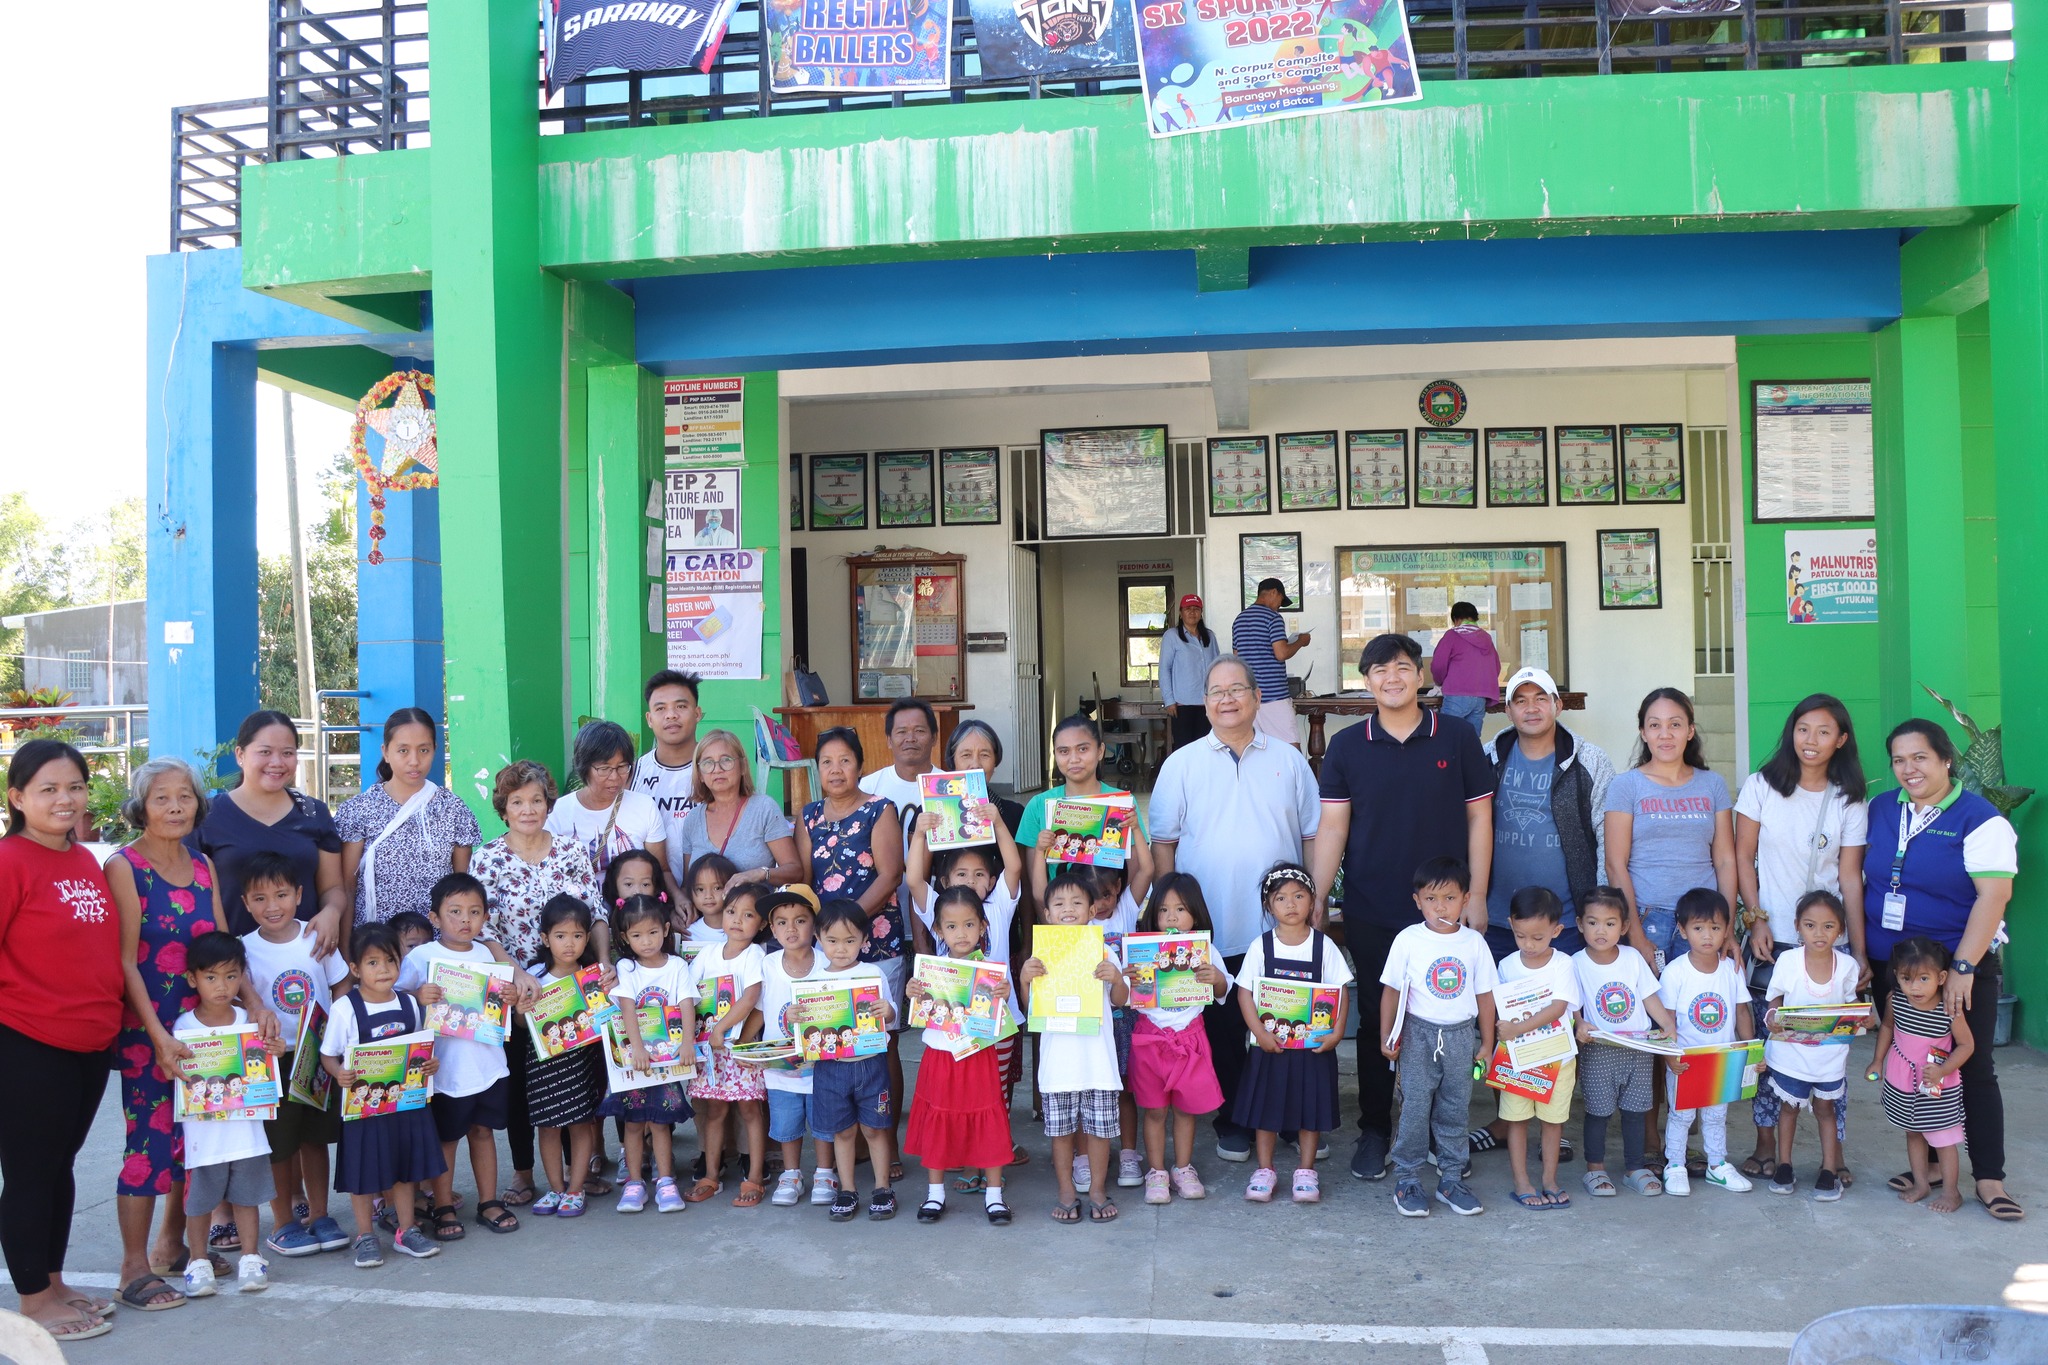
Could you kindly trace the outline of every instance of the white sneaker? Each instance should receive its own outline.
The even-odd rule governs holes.
[[[268,1273],[268,1263],[261,1255],[245,1254],[239,1258],[237,1292],[246,1293],[261,1292],[269,1288]]]
[[[1683,1164],[1668,1165],[1664,1170],[1663,1181],[1665,1194],[1670,1196],[1685,1197],[1691,1193],[1688,1172]]]
[[[1723,1162],[1709,1168],[1704,1177],[1708,1183],[1733,1192],[1749,1192],[1753,1187],[1752,1181],[1741,1173],[1736,1166],[1724,1159]]]
[[[197,1260],[189,1261],[183,1273],[184,1291],[187,1298],[207,1297],[216,1294],[216,1277],[209,1257]]]
[[[809,1202],[814,1206],[829,1206],[838,1192],[837,1174],[821,1170],[814,1175]]]
[[[1126,1149],[1120,1153],[1119,1173],[1117,1181],[1118,1187],[1133,1188],[1144,1184],[1144,1172],[1139,1153],[1134,1150]]]
[[[1085,1154],[1073,1158],[1071,1167],[1073,1186],[1076,1192],[1080,1194],[1090,1193],[1092,1185],[1092,1176],[1089,1159]]]
[[[789,1207],[797,1205],[802,1199],[804,1188],[804,1179],[801,1171],[785,1169],[780,1175],[770,1201],[773,1206]]]

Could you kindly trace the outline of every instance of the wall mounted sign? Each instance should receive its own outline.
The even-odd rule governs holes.
[[[665,493],[666,549],[673,550],[691,548],[729,548],[738,545],[741,505],[741,470],[737,467],[720,469],[696,468],[665,470]]]
[[[982,75],[1000,79],[1031,76],[1072,75],[1133,65],[1137,62],[1132,9],[1120,0],[969,0]]]
[[[1345,431],[1345,456],[1349,507],[1353,510],[1406,508],[1409,504],[1408,432],[1397,430]]]
[[[1808,520],[1867,520],[1875,518],[1871,386],[1868,379],[1791,382],[1756,381],[1751,384],[1755,439],[1754,517],[1758,522]]]
[[[1612,426],[1558,426],[1553,430],[1557,481],[1557,501],[1559,506],[1610,505],[1618,502],[1617,447],[1616,429]]]
[[[761,9],[769,52],[772,91],[776,93],[814,93],[860,89],[947,89],[950,77],[951,0],[776,0]]]
[[[1603,530],[1598,532],[1599,607],[1603,610],[1632,609],[1657,609],[1662,607],[1660,533],[1655,529]]]
[[[934,526],[935,510],[933,495],[933,451],[880,451],[874,456],[875,496],[878,528],[929,527]]]
[[[1207,442],[1211,517],[1264,514],[1271,512],[1270,464],[1268,440],[1265,436],[1210,438]]]
[[[1485,433],[1486,449],[1487,507],[1547,506],[1549,500],[1548,477],[1547,433],[1542,427],[1532,428],[1488,428]]]
[[[1341,487],[1339,478],[1337,432],[1329,431],[1282,434],[1276,438],[1276,460],[1280,490],[1280,510],[1284,512],[1334,510],[1341,507]]]
[[[1167,427],[1153,426],[1041,430],[1041,449],[1044,468],[1044,534],[1047,539],[1126,536],[1161,536],[1169,534],[1167,475]]]
[[[1446,378],[1429,381],[1421,390],[1418,401],[1419,414],[1429,425],[1437,427],[1454,427],[1464,418],[1468,406],[1466,393],[1456,381]]]
[[[997,524],[1000,519],[999,449],[989,448],[942,449],[939,453],[942,493],[942,518],[945,525],[972,525]]]
[[[734,377],[671,379],[664,381],[664,463],[670,465],[739,463],[744,460],[744,378]]]
[[[1620,427],[1622,475],[1622,501],[1626,503],[1679,504],[1684,503],[1684,430],[1681,424],[1627,424]]]
[[[1304,595],[1302,571],[1301,535],[1290,533],[1240,534],[1240,567],[1242,607],[1249,607],[1256,600],[1258,583],[1267,578],[1277,578],[1282,582],[1285,594],[1294,604],[1287,611],[1302,611]]]
[[[1477,506],[1477,434],[1469,429],[1439,430],[1423,428],[1415,431],[1415,507],[1472,508]]]
[[[810,526],[812,530],[864,530],[867,526],[866,480],[867,460],[866,454],[810,455]]]
[[[1787,620],[1793,625],[1876,624],[1878,620],[1878,556],[1874,529],[1843,530],[1789,529],[1785,531]]]

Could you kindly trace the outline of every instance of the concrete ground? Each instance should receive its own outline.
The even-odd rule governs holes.
[[[1573,1207],[1544,1213],[1513,1206],[1505,1153],[1477,1155],[1473,1185],[1487,1206],[1484,1217],[1401,1220],[1391,1207],[1391,1181],[1367,1185],[1348,1176],[1349,1135],[1334,1140],[1322,1206],[1248,1205],[1241,1197],[1249,1166],[1219,1162],[1204,1128],[1197,1160],[1212,1189],[1207,1202],[1147,1208],[1138,1189],[1117,1192],[1123,1216],[1111,1225],[1054,1225],[1047,1143],[1020,1093],[1014,1127],[1033,1159],[1012,1174],[1013,1227],[989,1228],[975,1196],[957,1196],[937,1227],[913,1221],[922,1183],[913,1167],[894,1223],[831,1225],[820,1208],[734,1210],[726,1196],[677,1215],[618,1217],[604,1200],[577,1223],[527,1217],[519,1233],[496,1237],[475,1226],[437,1258],[358,1272],[342,1252],[273,1263],[273,1288],[262,1296],[225,1295],[154,1315],[122,1310],[111,1335],[72,1347],[74,1361],[201,1360],[304,1348],[304,1359],[456,1362],[594,1358],[649,1360],[678,1352],[743,1361],[826,1351],[895,1360],[1173,1362],[1373,1360],[1398,1365],[1618,1365],[1657,1350],[1665,1358],[1764,1362],[1782,1358],[1799,1328],[1833,1309],[1886,1302],[2048,1303],[2048,1058],[2012,1047],[1998,1054],[2008,1113],[2010,1189],[2034,1214],[2023,1224],[1998,1224],[1973,1203],[1947,1217],[1901,1203],[1883,1181],[1904,1166],[1904,1139],[1884,1122],[1872,1086],[1853,1080],[1849,1159],[1857,1184],[1840,1203],[1719,1191],[1698,1183],[1690,1199],[1587,1198],[1576,1161],[1561,1171]],[[110,1289],[120,1259],[112,1188],[123,1128],[114,1087],[79,1164],[81,1190],[70,1259],[74,1283]],[[1739,1109],[1729,1125],[1739,1155],[1753,1132]],[[1810,1178],[1815,1161],[1810,1131],[1801,1133],[1801,1173]],[[1345,1113],[1353,1114],[1350,1045],[1344,1046]],[[465,1165],[458,1178],[470,1211],[476,1197]],[[1489,1096],[1475,1098],[1474,1120],[1492,1117]]]

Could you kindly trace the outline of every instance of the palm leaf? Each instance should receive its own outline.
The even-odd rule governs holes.
[[[1941,705],[1970,737],[1970,743],[1960,756],[1957,776],[1964,787],[1982,795],[2007,817],[2033,794],[2035,789],[2007,784],[2003,756],[2002,725],[1984,729],[1946,697],[1923,683],[1923,689]]]

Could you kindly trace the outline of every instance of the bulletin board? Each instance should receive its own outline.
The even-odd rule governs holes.
[[[1565,548],[1563,543],[1338,547],[1336,551],[1341,681],[1346,690],[1365,687],[1357,665],[1361,649],[1375,635],[1392,631],[1415,637],[1427,662],[1437,640],[1447,629],[1450,604],[1463,599],[1479,609],[1479,625],[1493,635],[1502,660],[1502,682],[1521,666],[1545,667],[1563,690],[1569,690]]]
[[[906,697],[953,701],[964,701],[964,556],[907,550],[848,557],[853,625],[853,665],[856,701],[886,701]]]

